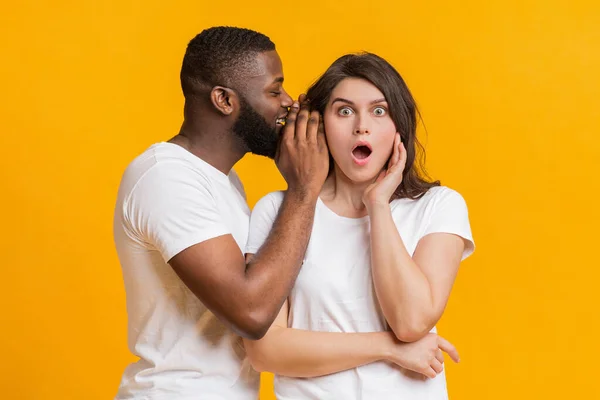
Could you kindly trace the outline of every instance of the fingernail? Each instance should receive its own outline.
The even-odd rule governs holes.
[[[299,103],[296,101],[295,101],[292,106],[292,108],[299,108]]]

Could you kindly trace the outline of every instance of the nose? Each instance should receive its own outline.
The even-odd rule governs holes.
[[[370,133],[368,128],[364,122],[364,118],[360,118],[360,116],[357,116],[356,121],[356,125],[354,130],[354,134],[357,135],[369,135]]]
[[[285,90],[286,89],[282,89],[281,98],[280,96],[281,102],[281,107],[283,108],[287,108],[292,106],[293,104],[293,100]]]

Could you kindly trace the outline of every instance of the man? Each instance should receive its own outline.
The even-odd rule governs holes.
[[[217,26],[201,32],[188,44],[181,71],[181,83],[185,98],[184,121],[179,133],[168,142],[153,145],[130,164],[124,174],[119,190],[114,223],[115,243],[122,267],[127,297],[129,348],[141,360],[128,366],[123,375],[116,399],[256,399],[258,395],[258,374],[251,369],[246,359],[240,336],[257,339],[263,336],[276,316],[293,285],[300,268],[311,230],[317,197],[328,171],[328,155],[323,132],[317,112],[310,115],[302,99],[295,103],[284,90],[282,66],[274,45],[265,35],[246,29]],[[274,158],[288,185],[283,205],[267,242],[246,266],[243,252],[247,238],[250,214],[241,183],[231,167],[248,152]]]

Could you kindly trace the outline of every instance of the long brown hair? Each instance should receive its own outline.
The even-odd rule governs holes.
[[[425,157],[424,148],[416,136],[418,110],[415,101],[400,74],[384,59],[372,53],[361,53],[357,54],[348,54],[338,58],[316,82],[308,89],[307,94],[312,109],[324,114],[326,106],[335,87],[345,78],[360,78],[368,81],[378,88],[384,95],[389,107],[389,113],[407,151],[407,159],[402,182],[394,192],[392,199],[406,198],[417,199],[424,195],[432,187],[441,185],[439,181],[430,182],[424,167]]]

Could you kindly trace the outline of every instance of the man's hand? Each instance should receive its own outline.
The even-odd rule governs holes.
[[[314,197],[318,196],[329,171],[329,155],[326,143],[322,119],[317,111],[309,112],[309,107],[304,95],[301,95],[291,108],[286,120],[286,124],[282,131],[279,148],[275,158],[278,168],[288,184],[288,191],[295,194]]]

